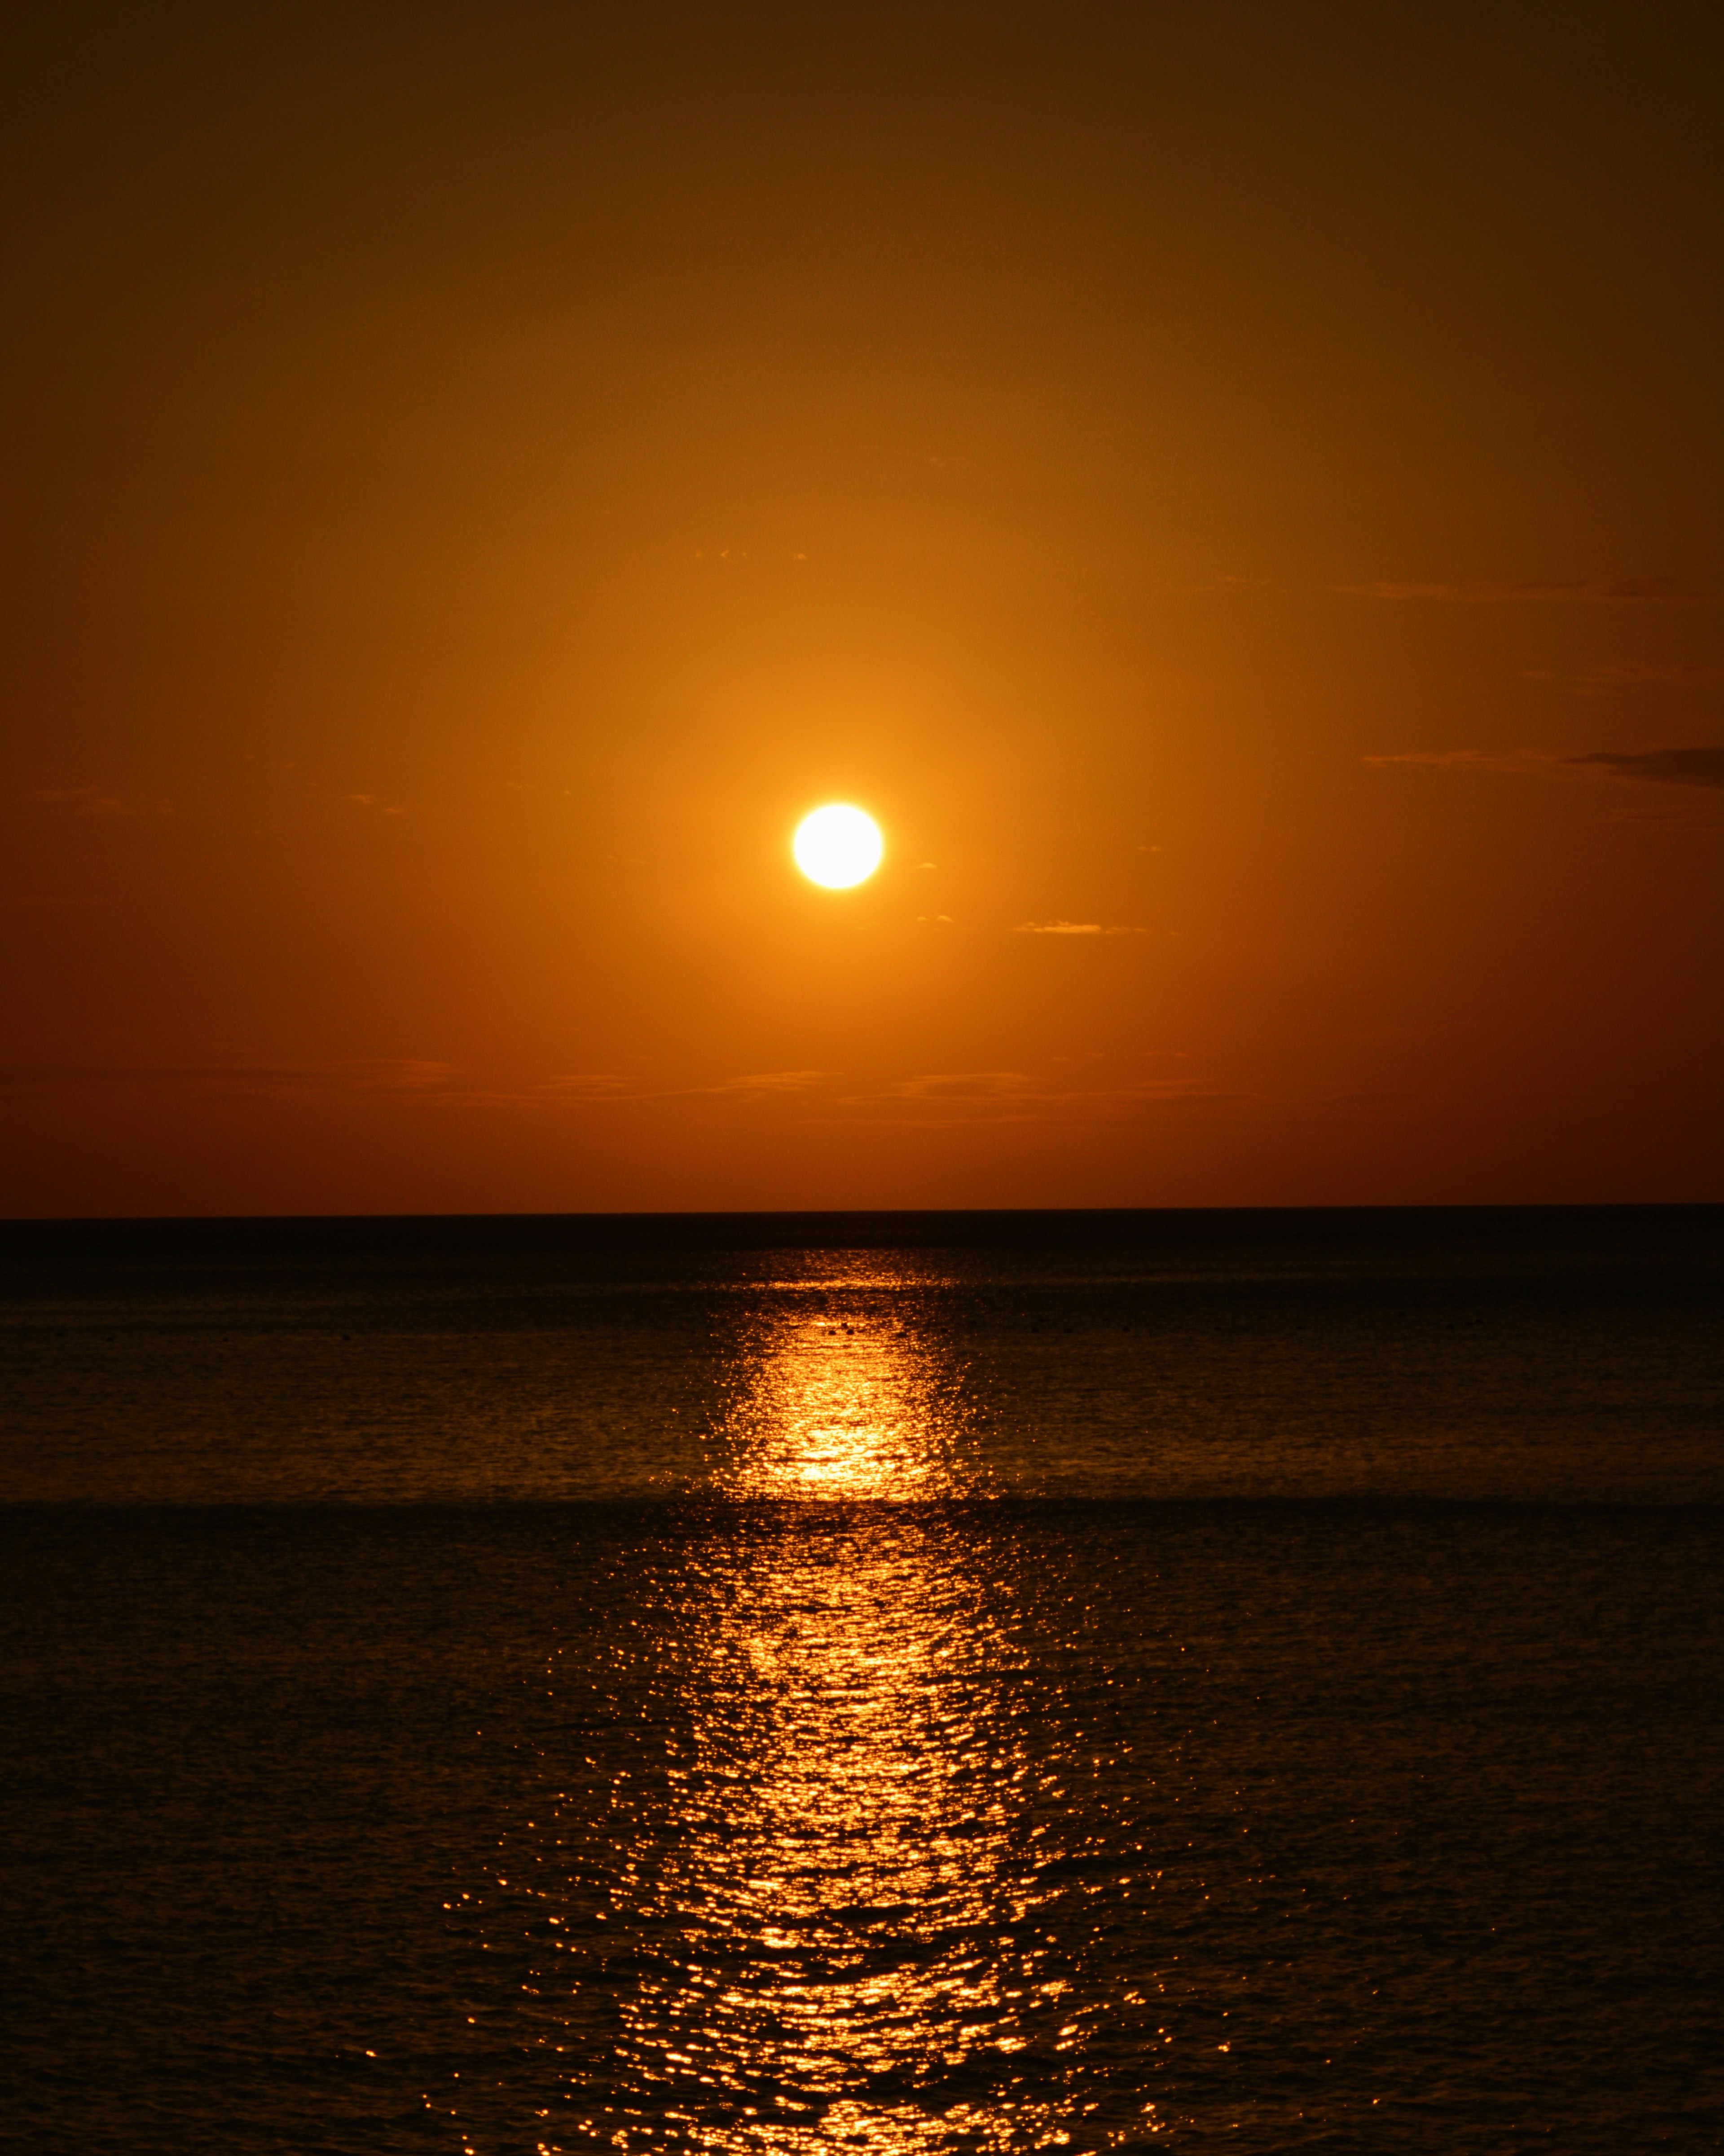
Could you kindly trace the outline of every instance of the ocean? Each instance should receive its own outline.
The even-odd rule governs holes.
[[[1629,2151],[1724,2147],[1723,1588],[1724,1208],[18,1223],[0,1227],[5,1395],[0,1438],[0,1859],[5,1889],[0,2140],[38,2152],[743,2150]]]

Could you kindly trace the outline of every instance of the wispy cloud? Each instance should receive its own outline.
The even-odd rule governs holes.
[[[808,1069],[747,1074],[699,1091],[711,1094],[741,1097],[761,1097],[802,1092],[840,1075],[829,1070]]]
[[[1629,752],[1598,752],[1564,760],[1572,765],[1598,769],[1608,777],[1670,784],[1713,788],[1724,787],[1724,745]]]
[[[1110,926],[1092,922],[1077,922],[1057,919],[1048,922],[1029,921],[1016,924],[1012,932],[1037,936],[1091,937],[1134,935],[1146,933],[1142,928],[1122,926]]]
[[[653,1083],[640,1073],[603,1072],[564,1074],[548,1078],[487,1086],[454,1085],[439,1096],[439,1103],[453,1106],[504,1106],[552,1109],[613,1105],[621,1106],[672,1101],[761,1101],[798,1096],[840,1075],[824,1070],[802,1069],[745,1074],[710,1084],[672,1086]]]
[[[1424,766],[1558,778],[1600,778],[1709,788],[1724,786],[1724,746],[1703,746],[1624,752],[1602,751],[1568,756],[1529,749],[1500,751],[1464,749],[1407,752],[1367,756],[1362,760],[1370,767]]]
[[[1509,773],[1548,774],[1558,767],[1562,761],[1550,752],[1530,749],[1491,750],[1452,749],[1378,753],[1361,758],[1367,766],[1378,768],[1397,766],[1439,767]]]
[[[925,1074],[900,1081],[883,1091],[841,1099],[815,1119],[824,1124],[854,1123],[942,1127],[967,1124],[1088,1126],[1176,1116],[1232,1113],[1249,1106],[1255,1096],[1183,1080],[1148,1081],[1119,1086],[1060,1087],[1018,1071]]]
[[[75,815],[103,819],[127,819],[172,815],[174,812],[172,803],[166,798],[124,795],[91,787],[34,790],[28,798],[44,805],[57,806]]]
[[[442,1110],[521,1108],[552,1111],[633,1101],[684,1097],[680,1093],[646,1088],[635,1076],[613,1072],[561,1074],[547,1078],[475,1075],[444,1061],[409,1058],[372,1058],[301,1063],[226,1062],[163,1064],[18,1063],[0,1066],[0,1096],[69,1091],[182,1096],[215,1100],[341,1104],[385,1103]],[[768,1074],[701,1091],[716,1094],[746,1096],[768,1089],[797,1074]]]
[[[454,1087],[444,1097],[450,1105],[485,1105],[558,1108],[614,1105],[621,1106],[672,1101],[758,1101],[798,1096],[841,1075],[827,1070],[799,1069],[747,1074],[705,1085],[666,1085],[653,1083],[639,1073],[603,1072],[568,1074],[511,1085],[494,1086],[481,1091],[469,1087]]]
[[[352,1060],[314,1068],[316,1077],[362,1091],[418,1092],[447,1083],[458,1075],[455,1066],[444,1062],[419,1059],[378,1058]]]
[[[1632,578],[1612,579],[1495,581],[1483,580],[1448,583],[1378,582],[1334,587],[1342,595],[1393,601],[1419,600],[1444,603],[1601,603],[1644,602],[1693,604],[1711,603],[1708,595],[1673,578]]]
[[[1065,1057],[1054,1057],[1051,1069],[1041,1075],[1014,1069],[918,1073],[882,1085],[880,1088],[820,1102],[819,1123],[944,1127],[957,1125],[1049,1124],[1070,1126],[1229,1110],[1249,1097],[1186,1075],[1139,1076],[1111,1080]],[[1183,1051],[1163,1051],[1175,1060],[1186,1060]]]
[[[166,1064],[18,1063],[0,1066],[0,1096],[74,1092],[263,1102],[396,1103],[418,1110],[526,1109],[550,1113],[673,1101],[759,1101],[800,1096],[839,1075],[828,1070],[805,1069],[749,1073],[706,1086],[657,1086],[637,1074],[611,1071],[564,1073],[546,1077],[469,1073],[448,1062],[412,1058],[373,1058],[287,1064],[241,1061]]]
[[[573,1106],[608,1103],[624,1104],[677,1100],[761,1100],[798,1095],[841,1075],[828,1070],[797,1069],[745,1074],[706,1085],[666,1086],[649,1081],[639,1074],[607,1072],[566,1075],[537,1081],[493,1097],[535,1106]]]
[[[974,1072],[921,1074],[902,1080],[889,1089],[889,1097],[917,1101],[979,1101],[1021,1096],[1031,1088],[1034,1081],[1022,1072],[1008,1070]]]
[[[1712,666],[1644,664],[1597,664],[1568,670],[1521,669],[1516,679],[1557,683],[1576,696],[1593,697],[1635,687],[1661,687],[1681,690],[1713,687],[1724,681],[1724,669]]]
[[[424,1096],[446,1086],[457,1075],[454,1065],[417,1059],[361,1059],[300,1065],[232,1063],[161,1065],[16,1064],[0,1067],[0,1087],[15,1093],[71,1087],[142,1091],[177,1091],[229,1098],[322,1098]]]
[[[567,1074],[541,1082],[531,1090],[536,1096],[550,1101],[580,1101],[616,1098],[629,1091],[631,1081],[623,1073],[603,1072]]]
[[[1724,831],[1724,821],[1716,814],[1708,814],[1702,810],[1650,807],[1621,809],[1607,819],[1613,824],[1651,824],[1705,829],[1715,832]]]

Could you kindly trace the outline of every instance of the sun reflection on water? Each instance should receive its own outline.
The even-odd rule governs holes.
[[[948,1494],[976,1483],[975,1468],[962,1456],[967,1410],[961,1377],[898,1295],[849,1293],[836,1312],[829,1290],[816,1274],[813,1294],[785,1296],[750,1330],[739,1358],[741,1390],[722,1433],[722,1486],[736,1496],[825,1500],[900,1499]]]
[[[1041,1747],[1008,1578],[973,1564],[973,1543],[931,1499],[965,1493],[963,1384],[897,1280],[847,1283],[848,1303],[786,1294],[763,1300],[741,1345],[731,1408],[716,1436],[727,1510],[675,1543],[657,1581],[630,1583],[637,1617],[608,1644],[613,1727],[594,1732],[589,1787],[545,1792],[521,1853],[505,1856],[543,1908],[545,1952],[521,1989],[539,2003],[536,2051],[551,2082],[536,2107],[542,2151],[605,2142],[620,2148],[1021,2148],[1065,2143],[1080,2103],[1068,2091],[1085,2033],[1065,1953],[1048,1928],[1049,1829],[1065,1808],[1060,1764]]]
[[[989,1687],[974,1683],[978,1662],[999,1670],[1009,1657],[966,1579],[929,1530],[902,1522],[856,1523],[812,1538],[780,1534],[726,1583],[727,1608],[707,1638],[690,1728],[690,1758],[675,1835],[635,1920],[675,1926],[684,1943],[677,1966],[623,2002],[618,2056],[641,2092],[674,2083],[708,2147],[818,2145],[835,2138],[880,2148],[931,2146],[982,2124],[970,2084],[978,2051],[999,2059],[1026,2044],[1013,1987],[1001,1934],[1024,1923],[1029,1894],[1008,1858],[1031,1762],[996,1721]]]

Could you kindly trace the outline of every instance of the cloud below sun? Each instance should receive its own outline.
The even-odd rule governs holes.
[[[1070,937],[1111,937],[1145,934],[1146,931],[1139,927],[1056,919],[1047,922],[1028,921],[1015,925],[1013,933],[1038,936]]]

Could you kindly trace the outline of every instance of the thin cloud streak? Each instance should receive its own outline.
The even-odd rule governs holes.
[[[1419,766],[1556,778],[1598,778],[1705,788],[1724,787],[1724,744],[1633,752],[1596,752],[1566,756],[1532,749],[1414,751],[1369,755],[1361,759],[1368,767]]]
[[[1642,664],[1597,664],[1565,671],[1546,669],[1521,669],[1516,679],[1558,684],[1573,695],[1590,698],[1641,686],[1686,690],[1715,687],[1724,681],[1724,669],[1712,666]]]
[[[1373,768],[1406,766],[1465,769],[1512,774],[1550,775],[1559,769],[1562,760],[1547,752],[1530,749],[1485,750],[1460,749],[1388,752],[1367,755],[1360,760]]]
[[[1341,595],[1389,601],[1419,600],[1440,603],[1498,604],[1528,603],[1639,603],[1713,604],[1710,596],[1670,578],[1630,578],[1616,579],[1496,581],[1484,580],[1439,583],[1379,581],[1332,587]]]
[[[1143,1079],[1121,1085],[1065,1086],[1015,1070],[916,1074],[878,1091],[852,1096],[829,1104],[832,1111],[806,1122],[946,1128],[961,1125],[1085,1124],[1120,1121],[1140,1114],[1206,1110],[1253,1097],[1181,1077]]]
[[[1034,1084],[1026,1074],[1008,1070],[1002,1070],[920,1075],[905,1079],[890,1089],[889,1096],[919,1101],[951,1100],[969,1101],[1021,1096]]]
[[[792,1096],[841,1075],[832,1071],[805,1070],[754,1073],[705,1086],[664,1087],[642,1084],[637,1077],[614,1072],[566,1074],[522,1084],[475,1082],[456,1065],[431,1060],[377,1058],[292,1065],[243,1064],[107,1065],[38,1062],[0,1065],[0,1095],[31,1095],[69,1089],[162,1094],[192,1092],[206,1097],[259,1101],[396,1101],[435,1107],[528,1107],[552,1109],[685,1099],[757,1100]]]
[[[1046,922],[1024,921],[1015,925],[1012,932],[1016,934],[1065,937],[1111,937],[1142,934],[1147,932],[1139,927],[1123,926],[1108,926],[1090,922],[1075,922],[1061,919]]]
[[[1598,752],[1565,760],[1572,765],[1597,769],[1611,778],[1672,784],[1713,788],[1724,787],[1724,744],[1630,752]]]
[[[841,1074],[824,1070],[802,1069],[744,1075],[710,1087],[690,1089],[697,1092],[721,1096],[755,1098],[794,1094],[836,1077]]]
[[[108,820],[170,816],[174,814],[173,803],[166,798],[120,795],[92,787],[35,790],[27,798],[42,805],[59,807],[75,815]]]
[[[424,1096],[449,1084],[459,1073],[449,1064],[418,1059],[363,1059],[300,1065],[236,1064],[158,1065],[113,1065],[39,1063],[0,1066],[0,1091],[15,1094],[69,1087],[182,1091],[189,1090],[218,1097],[263,1099]]]

